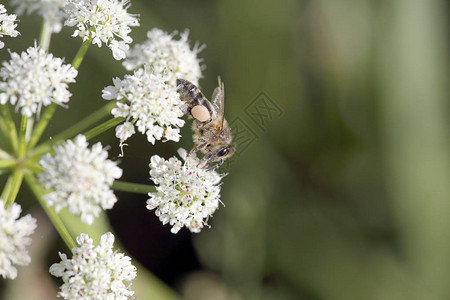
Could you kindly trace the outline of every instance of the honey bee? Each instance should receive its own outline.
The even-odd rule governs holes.
[[[177,89],[181,99],[186,104],[183,108],[183,112],[192,116],[194,120],[192,125],[194,145],[190,153],[200,150],[204,155],[199,164],[204,168],[211,162],[220,162],[214,167],[219,167],[225,159],[233,155],[235,149],[232,143],[232,136],[230,127],[224,117],[224,85],[218,76],[218,86],[214,91],[212,97],[212,103],[207,99],[197,86],[185,79],[176,79]]]

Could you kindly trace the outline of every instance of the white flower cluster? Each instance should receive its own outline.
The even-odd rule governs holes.
[[[21,110],[21,114],[30,117],[35,113],[39,113],[42,106],[47,106],[53,103],[61,105],[69,101],[71,94],[68,90],[68,82],[75,82],[77,71],[70,65],[64,64],[61,58],[54,57],[35,45],[34,47],[29,47],[26,52],[19,53],[11,53],[11,61],[3,62],[3,66],[0,70],[0,104],[5,104],[9,101],[12,105],[16,105],[16,110]]]
[[[169,83],[175,85],[177,78],[181,78],[186,79],[197,85],[199,80],[202,76],[201,72],[202,68],[200,64],[201,60],[197,58],[197,55],[204,47],[197,44],[190,50],[188,38],[189,33],[187,30],[180,34],[179,40],[174,40],[176,32],[169,34],[159,29],[155,28],[147,33],[148,40],[141,44],[134,45],[127,55],[127,59],[122,63],[127,70],[134,70],[145,65],[150,66],[154,73],[162,73],[167,71]]]
[[[132,42],[132,38],[127,35],[131,32],[130,26],[139,26],[137,15],[126,13],[130,2],[127,0],[68,0],[67,5],[63,8],[67,16],[65,23],[66,26],[77,26],[73,36],[80,36],[84,41],[93,38],[92,42],[100,47],[104,43],[112,50],[114,59],[118,60],[125,58],[129,48],[128,44]]]
[[[136,276],[136,269],[131,263],[131,258],[123,254],[112,250],[114,239],[114,235],[108,232],[102,235],[98,246],[94,246],[93,241],[87,234],[82,234],[77,237],[77,242],[80,246],[72,249],[73,256],[71,260],[63,253],[59,253],[62,262],[53,264],[48,271],[56,277],[61,277],[64,283],[60,288],[59,296],[65,299],[76,300],[83,300],[87,299],[94,300],[114,299],[121,300],[126,300],[135,293],[130,288],[132,281]]]
[[[21,208],[19,204],[13,203],[6,209],[3,201],[0,197],[0,275],[4,278],[15,279],[17,276],[17,270],[13,265],[26,265],[30,263],[31,259],[28,254],[26,247],[31,244],[31,240],[30,236],[34,231],[37,225],[35,219],[29,215],[19,218],[21,212]]]
[[[122,143],[135,133],[134,124],[138,131],[147,135],[148,141],[154,144],[156,140],[168,140],[179,141],[180,137],[179,128],[183,126],[185,121],[180,119],[183,115],[181,108],[182,103],[176,90],[176,88],[166,84],[167,78],[164,74],[153,74],[142,69],[138,69],[133,75],[125,75],[123,80],[117,78],[113,79],[114,86],[109,86],[103,89],[103,93],[102,97],[107,100],[117,100],[117,107],[112,110],[113,117],[126,117],[126,122],[116,127],[116,135]]]
[[[198,167],[200,160],[193,154],[188,156],[186,150],[180,148],[178,152],[180,156],[185,162],[183,163],[175,157],[165,160],[157,155],[151,156],[150,169],[151,180],[156,184],[157,193],[149,193],[150,199],[147,200],[147,210],[156,209],[155,213],[163,224],[169,223],[172,227],[171,232],[176,234],[184,225],[193,232],[200,232],[207,220],[218,208],[220,200],[220,182],[223,176],[212,170]]]
[[[16,15],[13,14],[9,15],[5,12],[7,12],[3,4],[0,4],[0,37],[2,37],[6,35],[8,36],[15,37],[19,35],[19,32],[15,30],[17,24],[15,23],[16,19]],[[4,47],[4,43],[0,40],[0,49]]]
[[[62,9],[67,2],[66,0],[11,0],[10,5],[17,6],[16,13],[19,15],[23,15],[25,11],[27,14],[31,14],[35,12],[43,18],[45,22],[49,24],[52,32],[56,33],[60,32],[62,26],[62,22],[64,18],[64,14]]]
[[[102,209],[111,209],[117,200],[111,189],[114,180],[120,178],[122,174],[122,170],[118,167],[116,163],[107,159],[107,151],[103,149],[101,143],[94,144],[90,150],[84,135],[78,135],[74,141],[69,140],[65,142],[60,146],[55,147],[56,154],[52,156],[48,154],[41,158],[40,163],[45,172],[39,174],[39,181],[43,184],[46,189],[52,189],[52,191],[44,196],[49,206],[55,206],[55,210],[58,211],[67,206],[71,214],[81,216],[82,223],[93,224],[94,218],[98,216]]]

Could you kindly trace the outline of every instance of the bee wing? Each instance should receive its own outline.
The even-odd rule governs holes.
[[[215,88],[215,89],[212,96],[212,103],[215,109],[219,114],[218,118],[220,119],[221,128],[223,128],[224,116],[224,85],[221,81],[220,76],[218,76],[218,82],[219,86]]]
[[[218,113],[221,109],[221,98],[223,98],[222,92],[220,88],[221,87],[216,87],[213,92],[211,100],[214,107]]]

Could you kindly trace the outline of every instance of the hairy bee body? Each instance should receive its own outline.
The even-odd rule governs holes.
[[[212,99],[213,104],[207,99],[197,86],[190,82],[184,79],[177,79],[177,89],[181,99],[186,105],[183,109],[184,113],[192,116],[194,120],[192,125],[194,146],[190,153],[200,150],[204,155],[201,162],[205,166],[212,162],[220,161],[220,165],[223,161],[234,153],[234,147],[232,144],[232,136],[230,127],[224,117],[224,88],[219,77],[219,85],[214,91]]]

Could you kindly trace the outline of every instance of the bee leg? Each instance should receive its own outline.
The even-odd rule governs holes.
[[[203,159],[202,159],[197,166],[198,168],[202,168],[202,169],[206,168],[209,164],[209,162],[207,161],[203,161]]]
[[[186,115],[190,115],[191,111],[191,107],[190,109],[189,105],[185,104],[184,103],[181,107],[182,112]]]
[[[219,167],[223,165],[224,161],[222,158],[217,165],[217,167]],[[219,79],[220,81],[220,76]]]
[[[213,170],[217,169],[221,166],[223,165],[224,161],[222,158],[220,161],[219,161],[215,164],[209,169],[207,170]]]
[[[188,158],[192,153],[194,153],[198,150],[197,147],[198,149],[197,145],[193,145],[195,146],[191,149],[187,155]]]
[[[198,167],[203,166],[200,168],[204,168],[207,167],[210,162],[210,160],[213,154],[214,153],[210,152],[207,154],[202,158],[197,166]]]
[[[211,171],[217,169],[223,164],[224,160],[220,160],[219,162],[215,164],[211,167],[207,169],[207,171]]]
[[[198,144],[194,145],[194,146],[190,151],[187,156],[188,157],[193,153],[197,152],[197,151],[202,149],[206,147],[208,143],[206,141],[201,144]]]

